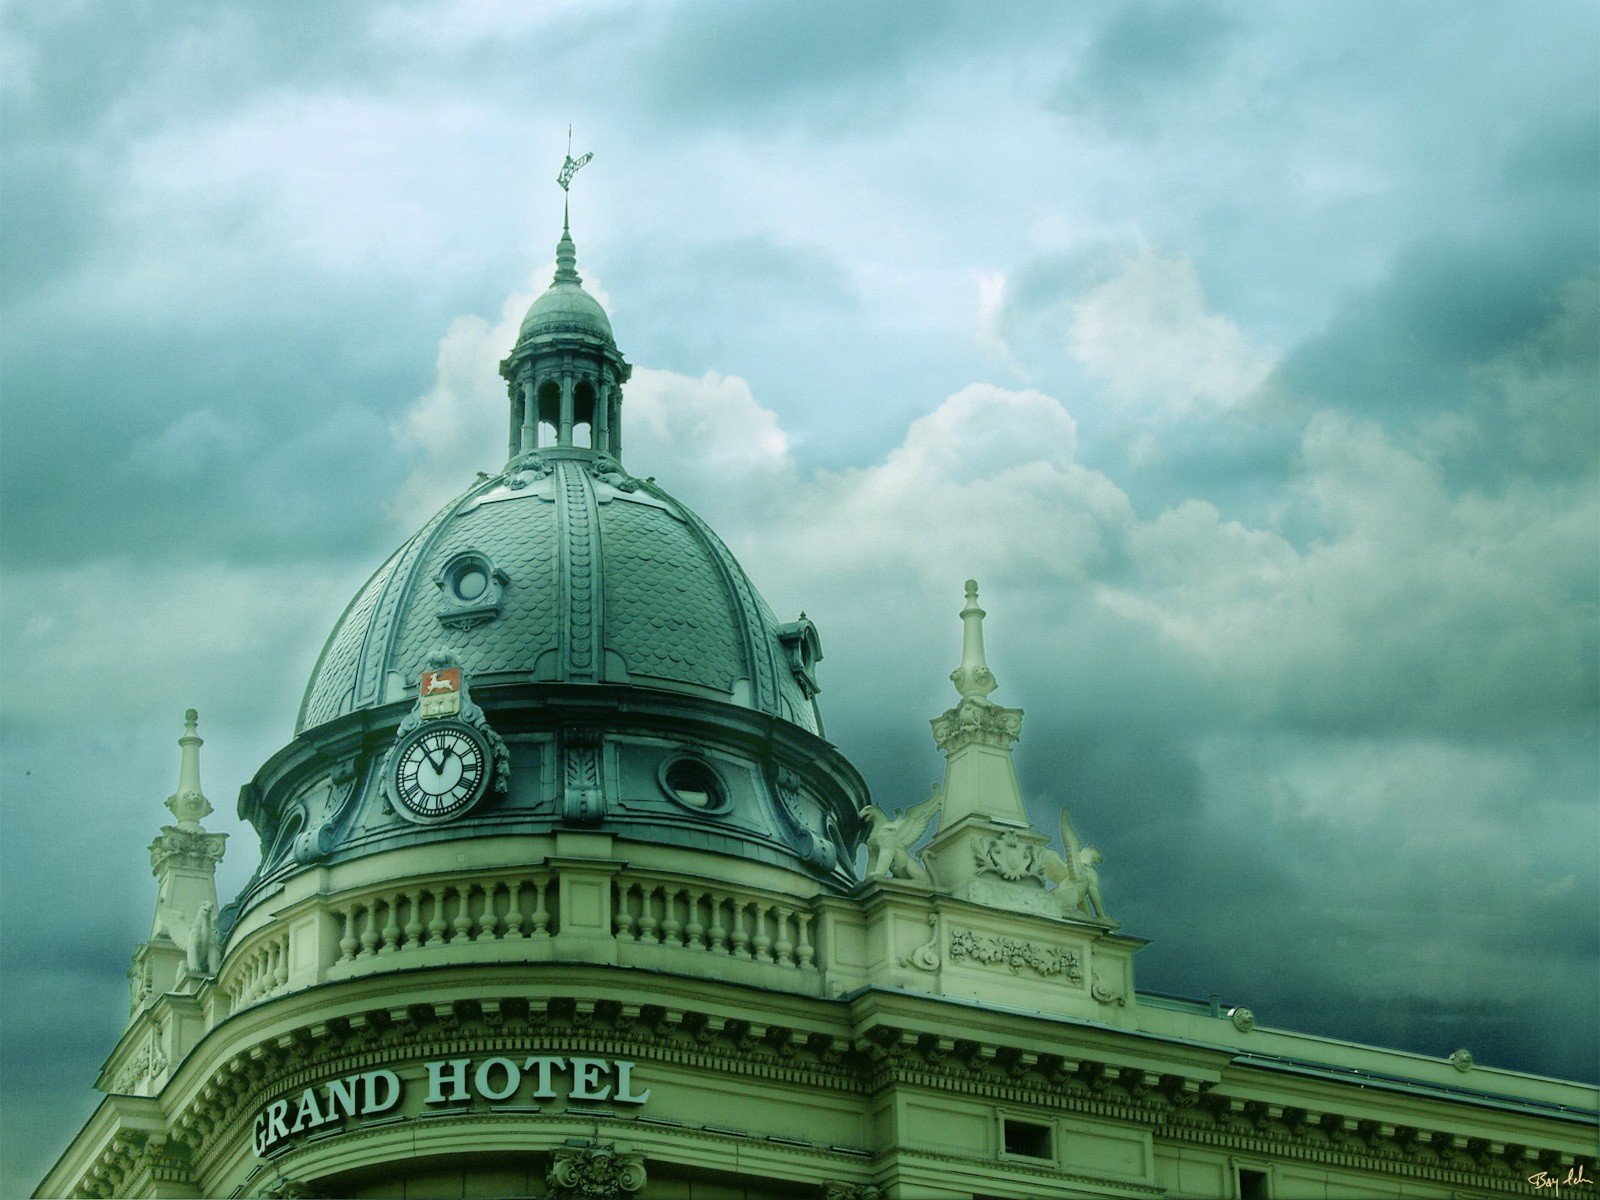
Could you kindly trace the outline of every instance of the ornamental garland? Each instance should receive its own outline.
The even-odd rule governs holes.
[[[951,959],[957,961],[967,958],[986,965],[1003,965],[1016,975],[1026,966],[1042,976],[1061,975],[1075,985],[1083,980],[1077,952],[1073,949],[1041,947],[1012,938],[981,935],[960,928],[952,933],[949,951]]]

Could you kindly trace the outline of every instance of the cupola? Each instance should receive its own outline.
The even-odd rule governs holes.
[[[621,462],[620,390],[632,371],[617,348],[609,319],[601,304],[583,288],[570,229],[570,209],[564,205],[563,231],[557,246],[557,268],[549,288],[533,303],[523,321],[514,350],[499,366],[508,384],[510,404],[508,460],[535,451],[571,452],[585,456],[603,454]],[[563,169],[564,189],[572,171]]]

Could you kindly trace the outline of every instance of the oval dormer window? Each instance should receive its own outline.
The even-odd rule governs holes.
[[[663,767],[661,778],[663,789],[671,799],[690,810],[707,815],[723,813],[729,806],[727,792],[718,774],[708,763],[696,758],[680,757],[670,761]]]

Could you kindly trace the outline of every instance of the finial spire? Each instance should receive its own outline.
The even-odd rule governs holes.
[[[197,732],[197,709],[190,708],[185,711],[185,730],[179,741],[180,749],[180,771],[177,791],[164,803],[179,821],[179,828],[192,831],[201,829],[200,820],[215,810],[202,792],[199,771],[199,750],[203,743]]]
[[[983,637],[982,622],[986,614],[978,605],[978,583],[970,578],[965,585],[965,605],[959,614],[963,622],[963,646],[961,663],[950,677],[961,698],[984,699],[997,688],[997,682],[986,661]]]
[[[586,152],[574,160],[571,153],[572,128],[569,124],[567,153],[556,181],[563,191],[563,232],[557,248],[557,269],[553,283],[581,283],[581,279],[576,270],[575,246],[570,235],[570,185],[575,174],[594,157],[592,152]]]

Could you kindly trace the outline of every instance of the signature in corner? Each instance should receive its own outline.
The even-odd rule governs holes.
[[[1536,1192],[1552,1189],[1555,1197],[1560,1197],[1562,1187],[1585,1186],[1592,1186],[1593,1180],[1586,1176],[1583,1165],[1579,1164],[1568,1170],[1564,1176],[1556,1176],[1547,1171],[1542,1171],[1528,1177],[1528,1181]]]

